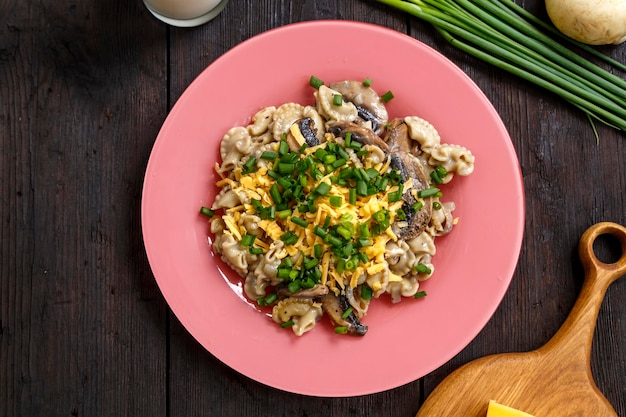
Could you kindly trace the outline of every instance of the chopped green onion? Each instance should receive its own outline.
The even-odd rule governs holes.
[[[319,226],[315,226],[313,230],[313,233],[318,236],[324,239],[328,234],[328,232],[321,227]]]
[[[434,210],[438,210],[442,209],[442,204],[438,201],[434,201],[432,206]]]
[[[336,156],[332,154],[329,154],[325,155],[322,162],[327,165],[334,163],[336,160]]]
[[[251,202],[251,204],[255,210],[255,211],[259,212],[263,207],[261,201],[262,200],[252,199]]]
[[[344,258],[348,258],[349,257],[353,254],[354,250],[354,245],[351,243],[347,243],[342,249],[341,254]]]
[[[360,296],[362,300],[368,301],[372,299],[372,297],[373,293],[372,288],[365,284],[360,287],[361,290],[360,295]]]
[[[266,305],[270,305],[276,301],[278,297],[277,293],[276,292],[272,292],[266,296],[264,300],[266,304]]]
[[[389,219],[389,214],[386,209],[381,209],[373,214],[372,217],[378,224],[382,224]]]
[[[298,177],[298,182],[301,187],[306,187],[308,183],[308,179],[306,175],[304,174],[300,174]]]
[[[287,267],[283,268],[284,267],[279,267],[277,271],[277,278],[282,279],[288,279],[291,270]]]
[[[375,180],[375,185],[377,189],[381,191],[385,191],[389,183],[389,179],[387,178],[380,177]]]
[[[249,253],[254,255],[258,255],[263,254],[263,249],[259,247],[250,247],[249,249]]]
[[[314,256],[319,259],[320,258],[322,257],[323,251],[322,246],[319,244],[315,244],[314,247]]]
[[[290,149],[288,144],[285,140],[281,140],[279,143],[278,153],[282,156],[288,153]]]
[[[278,157],[278,153],[277,152],[269,151],[265,151],[261,154],[260,158],[262,159],[269,160],[274,160]]]
[[[358,259],[364,264],[368,262],[369,260],[367,256],[364,252],[359,252],[357,255]]]
[[[443,183],[444,179],[448,174],[447,170],[442,166],[436,166],[434,170],[431,172],[430,176],[433,181],[433,183],[438,184],[436,185]]]
[[[317,167],[318,166],[311,166],[310,172],[311,170],[311,176],[317,181],[321,180],[323,178],[323,174],[321,172]]]
[[[388,103],[390,100],[394,98],[394,96],[392,92],[390,91],[388,91],[382,95],[381,98],[383,102]]]
[[[348,131],[348,132],[345,133],[344,141],[344,145],[347,147],[350,147],[352,137],[351,139],[351,137],[352,133]]]
[[[205,216],[209,217],[209,218],[214,216],[214,210],[211,209],[206,207],[202,206],[200,210],[200,213]]]
[[[364,87],[370,87],[372,84],[372,79],[368,77],[366,77],[362,83]]]
[[[418,299],[419,298],[425,297],[428,294],[424,291],[418,291],[414,296],[414,298]]]
[[[343,200],[344,199],[340,196],[330,196],[329,199],[330,205],[336,207],[341,207]]]
[[[289,321],[281,323],[280,326],[282,328],[288,328],[293,327],[295,323],[294,322],[293,320],[289,320]]]
[[[315,284],[314,280],[310,277],[309,277],[301,283],[302,287],[307,288],[312,288],[316,285]]]
[[[366,170],[365,171],[367,175],[370,179],[373,179],[379,176],[380,174],[381,173],[377,170],[373,168],[369,168]]]
[[[316,282],[320,282],[320,281],[322,274],[321,270],[318,268],[314,268],[311,272],[310,270],[309,276]]]
[[[276,183],[274,183],[270,188],[270,195],[275,204],[279,204],[282,203],[282,198],[280,192]]]
[[[364,223],[359,226],[359,232],[361,236],[361,237],[366,238],[370,237],[370,231],[369,227],[367,223]]]
[[[338,326],[334,328],[334,332],[337,334],[347,334],[348,332],[348,328],[344,326]]]
[[[283,176],[282,176],[275,180],[284,189],[289,189],[293,187],[293,180],[291,177]],[[277,164],[280,165],[282,164]]]
[[[334,169],[337,169],[347,164],[347,158],[341,158],[337,159],[331,163],[331,167]]]
[[[252,156],[244,163],[242,173],[247,174],[253,172],[256,166],[256,157]]]
[[[422,209],[423,205],[423,203],[422,201],[418,201],[411,206],[411,211],[413,212],[417,212]]]
[[[342,241],[336,237],[331,235],[327,235],[325,239],[326,241],[327,239],[327,243],[331,244],[333,246],[340,246],[342,245]]]
[[[353,312],[353,308],[352,307],[348,307],[343,313],[341,317],[344,319],[345,319],[350,316]]]
[[[334,94],[333,97],[333,105],[336,106],[341,106],[343,103],[343,99],[341,94]]]
[[[307,271],[308,270],[312,269],[319,264],[320,260],[316,258],[314,258],[304,263],[304,267]]]
[[[289,217],[292,213],[293,212],[289,209],[284,209],[286,210],[281,210],[277,213],[277,217],[280,219],[284,219],[283,220]]]
[[[293,281],[288,284],[288,290],[292,293],[294,293],[301,289],[301,285],[300,281]]]
[[[280,235],[280,239],[286,244],[284,245],[291,245],[295,244],[298,240],[298,236],[293,233],[294,232],[288,231]]]
[[[348,270],[353,270],[356,268],[357,264],[353,258],[350,259],[345,262],[345,268]]]
[[[349,191],[349,203],[352,205],[356,205],[357,195],[356,189],[352,188],[350,188]]]
[[[362,144],[360,142],[356,141],[351,141],[348,146],[347,144],[346,147],[347,147],[354,150],[359,150],[362,148]]]
[[[351,238],[352,237],[352,233],[347,228],[343,226],[339,226],[338,228],[337,226],[336,232],[340,235],[345,239],[347,240]]]
[[[420,263],[413,268],[419,273],[427,274],[431,274],[432,272],[432,270],[424,264],[422,263]]]
[[[242,235],[241,244],[242,246],[246,246],[247,247],[252,246],[256,239],[256,235],[246,234],[243,237]]]
[[[418,197],[421,198],[425,198],[435,196],[441,191],[436,187],[432,187],[427,189],[418,191]]]
[[[278,166],[278,172],[282,174],[289,174],[293,173],[295,168],[295,164],[291,163],[279,163]]]
[[[370,239],[365,238],[361,237],[362,238],[358,238],[356,242],[361,247],[367,247],[372,245],[372,243]]]
[[[293,216],[290,220],[295,224],[302,227],[308,227],[308,225],[307,221],[298,217]]]
[[[312,154],[321,161],[323,160],[323,159],[327,154],[326,150],[323,148],[319,148],[315,150],[316,151]]]
[[[339,159],[345,159],[345,160],[349,159],[349,155],[344,148],[340,147],[337,148],[336,154],[338,155]]]
[[[444,181],[436,170],[434,170],[430,173],[430,177],[433,183],[437,185],[441,184]]]
[[[335,268],[337,272],[337,273],[341,274],[344,272],[345,268],[345,260],[341,258],[337,261],[337,263]]]
[[[387,198],[390,203],[399,201],[402,199],[402,195],[399,191],[395,191],[387,194]]]
[[[286,163],[295,164],[295,162],[299,160],[299,154],[294,152],[288,152],[281,156],[280,161],[281,162]]]
[[[367,182],[363,180],[358,180],[357,183],[356,194],[358,194],[360,196],[366,196],[368,195],[367,186]]]
[[[310,86],[316,89],[319,89],[324,83],[322,80],[312,75],[311,74],[309,82]]]
[[[320,195],[324,196],[330,191],[331,187],[330,185],[324,182],[322,182],[315,188],[314,192]]]

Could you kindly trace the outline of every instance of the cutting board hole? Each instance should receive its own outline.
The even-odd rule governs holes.
[[[598,260],[606,264],[611,264],[617,262],[622,255],[622,250],[620,242],[618,238],[610,234],[604,234],[597,237],[593,244],[593,251]]]

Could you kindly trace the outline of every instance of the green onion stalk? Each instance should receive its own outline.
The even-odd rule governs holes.
[[[511,0],[376,0],[382,3],[403,11],[433,25],[450,44],[475,57],[533,83],[563,98],[584,112],[592,121],[596,120],[618,130],[626,130],[626,80],[603,68],[563,45],[557,39],[564,40],[611,65],[615,69],[626,71],[625,65],[588,46],[569,39],[554,28],[531,14]]]

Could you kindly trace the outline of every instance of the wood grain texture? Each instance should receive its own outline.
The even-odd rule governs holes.
[[[626,134],[598,125],[599,144],[585,116],[559,98],[452,48],[430,26],[371,0],[232,0],[219,18],[195,29],[171,28],[155,20],[139,1],[113,0],[74,1],[0,0],[0,248],[0,417],[133,415],[140,416],[414,416],[423,400],[450,372],[475,359],[496,353],[533,351],[546,343],[564,323],[582,288],[584,273],[576,251],[579,236],[592,224],[606,220],[626,225]],[[213,358],[192,338],[169,311],[147,263],[141,237],[140,204],[143,175],[152,144],[169,109],[198,74],[224,52],[258,33],[289,23],[320,19],[343,19],[370,22],[405,32],[443,53],[468,74],[485,93],[503,119],[519,157],[526,191],[526,228],[523,246],[513,281],[497,312],[473,342],[446,364],[420,380],[386,392],[354,398],[311,398],[278,391],[243,377]],[[626,279],[609,286],[599,312],[589,361],[596,384],[620,417],[626,417]],[[529,10],[545,18],[542,0],[517,0]],[[626,46],[601,48],[615,58],[626,63]],[[497,193],[485,197],[487,209],[497,209]],[[599,249],[608,256],[614,255],[614,242],[607,241]],[[381,55],[381,62],[393,62],[393,51],[372,51]]]
[[[15,1],[3,4],[0,20],[0,77],[1,187],[5,203],[0,209],[2,219],[0,373],[0,416],[54,416],[164,414],[166,361],[165,307],[150,273],[142,245],[139,213],[142,176],[154,136],[167,110],[164,101],[165,54],[159,43],[155,51],[153,43],[165,39],[163,28],[146,29],[137,24],[143,9],[124,1],[66,2]]]
[[[579,252],[585,271],[585,281],[575,304],[562,327],[544,346],[530,352],[495,354],[480,358],[462,366],[443,380],[428,397],[416,417],[481,417],[485,415],[490,399],[536,416],[568,417],[580,416],[617,417],[615,410],[598,389],[591,374],[590,361],[591,347],[598,314],[605,294],[610,284],[626,274],[626,227],[614,223],[602,222],[589,228],[580,239]],[[599,236],[606,234],[612,235],[620,241],[621,257],[609,265],[599,261],[594,252],[593,244]]]

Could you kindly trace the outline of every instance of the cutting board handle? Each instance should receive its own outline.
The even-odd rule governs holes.
[[[577,300],[568,317],[559,330],[539,351],[545,354],[553,353],[589,367],[591,348],[597,317],[605,294],[610,284],[622,276],[626,275],[626,228],[618,224],[609,222],[602,222],[594,225],[585,231],[579,242],[579,254],[585,273],[585,279]],[[621,245],[621,256],[615,263],[607,264],[599,260],[594,253],[594,243],[600,235],[611,235],[617,238]]]

